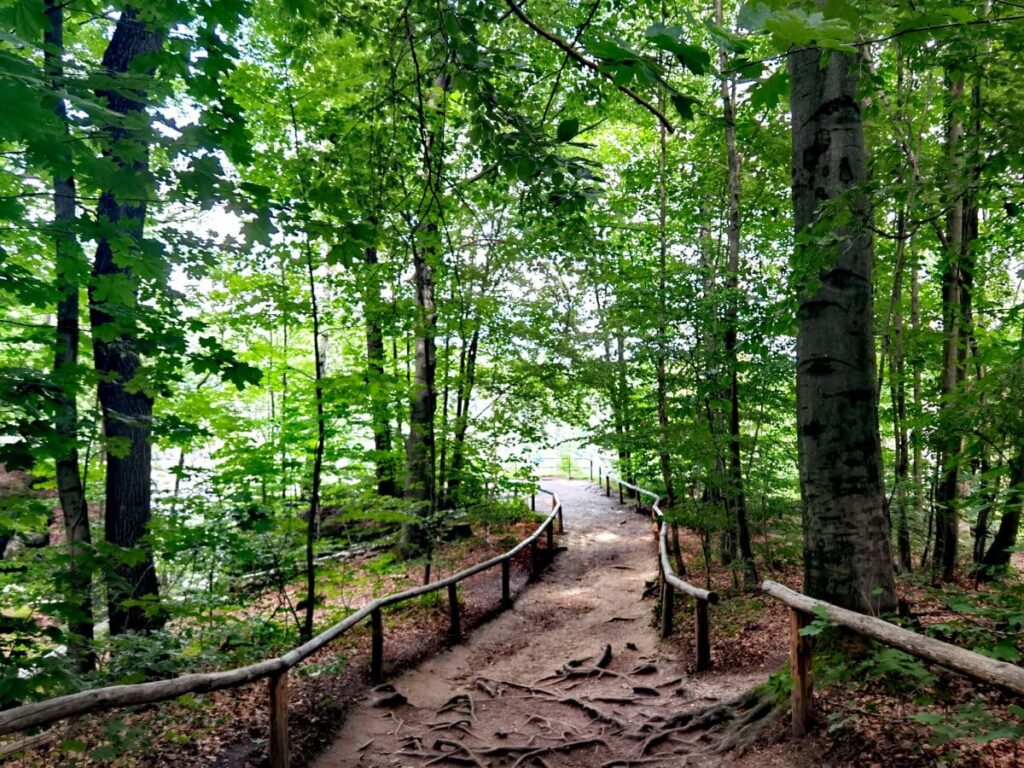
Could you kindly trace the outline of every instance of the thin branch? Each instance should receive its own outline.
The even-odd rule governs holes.
[[[614,84],[614,76],[609,72],[602,70],[599,63],[581,53],[568,42],[556,34],[546,30],[526,15],[524,11],[512,0],[504,0],[512,13],[524,24],[537,34],[552,43],[564,52],[582,68],[591,70]],[[674,127],[664,113],[654,105],[632,89],[623,85],[614,86],[657,118],[661,124],[670,133],[674,133]]]

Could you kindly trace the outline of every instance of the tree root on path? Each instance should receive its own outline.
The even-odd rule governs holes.
[[[655,663],[644,663],[625,674],[607,668],[612,660],[611,645],[607,645],[598,660],[591,662],[593,657],[569,660],[553,675],[531,684],[479,677],[474,685],[492,698],[501,698],[508,688],[521,692],[506,699],[539,699],[538,705],[556,704],[575,709],[590,719],[588,725],[581,728],[536,713],[528,715],[526,732],[536,731],[516,744],[484,742],[472,748],[460,744],[458,750],[445,740],[436,741],[433,751],[420,756],[432,758],[428,766],[445,761],[466,765],[515,758],[509,768],[524,768],[531,765],[546,765],[543,756],[598,745],[622,753],[625,741],[634,743],[633,754],[603,763],[601,768],[623,768],[658,763],[681,763],[731,751],[743,752],[752,747],[768,726],[784,715],[787,709],[762,688],[755,688],[732,698],[683,711],[655,714],[648,710],[654,705],[674,706],[662,689],[680,684],[683,677],[659,683],[652,679],[647,685],[634,685],[633,676],[654,675],[661,671]],[[464,715],[452,723],[430,723],[431,730],[446,729],[471,735],[472,723],[464,717],[476,718],[472,699],[467,693],[452,698],[441,710]],[[598,679],[606,675],[624,679],[631,691],[579,697],[566,694],[585,678]],[[627,716],[598,707],[599,703],[649,708]],[[558,683],[577,680],[567,687],[545,687],[538,683],[552,680]],[[506,738],[508,733],[498,733],[498,738]],[[542,746],[544,739],[554,743]]]
[[[528,760],[538,760],[542,755],[557,752],[565,753],[573,750],[598,745],[609,749],[609,746],[603,738],[590,738],[553,746],[539,748],[523,755],[512,764],[511,768],[516,768]]]
[[[601,677],[608,674],[618,677],[624,677],[621,673],[613,672],[607,669],[612,659],[612,645],[607,644],[598,660],[591,666],[583,666],[590,657],[579,659],[571,659],[553,674],[541,678],[535,681],[534,686],[550,681],[556,683],[574,679],[596,676]]]
[[[631,766],[649,764],[674,760],[678,759],[679,753],[674,752],[664,753],[665,754],[650,757],[636,758],[619,758],[603,763],[599,768],[628,768]]]
[[[449,699],[437,712],[438,716],[447,712],[453,712],[468,715],[474,722],[476,719],[474,699],[468,694],[457,694]]]
[[[564,697],[556,700],[558,703],[576,708],[582,711],[593,719],[619,728],[621,732],[627,732],[632,729],[633,724],[609,713],[605,712],[582,700],[575,697]]]
[[[644,756],[654,746],[675,734],[700,732],[705,740],[715,733],[717,743],[701,752],[705,754],[733,751],[744,752],[752,746],[768,726],[785,714],[786,708],[777,701],[774,696],[759,689],[755,688],[731,699],[705,707],[668,716],[657,716],[650,718],[643,728],[649,730],[657,724],[657,729],[642,745],[639,755]]]

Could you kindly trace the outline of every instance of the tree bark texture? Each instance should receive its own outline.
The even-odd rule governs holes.
[[[465,355],[464,370],[459,383],[455,429],[452,450],[452,459],[447,486],[446,500],[451,504],[457,506],[459,499],[459,494],[465,463],[465,444],[469,423],[469,410],[475,379],[480,332],[479,327],[474,327]]]
[[[121,251],[124,242],[131,242],[133,249],[141,245],[146,217],[145,200],[120,201],[113,189],[101,193],[97,211],[99,220],[113,226],[124,236],[115,243],[105,237],[98,242],[93,268],[94,285],[90,287],[90,320],[93,331],[93,350],[96,369],[101,378],[98,388],[105,437],[116,442],[114,451],[108,450],[105,490],[105,539],[120,548],[141,550],[144,557],[130,565],[122,562],[113,565],[108,586],[108,606],[110,634],[154,629],[163,624],[159,611],[139,605],[124,605],[125,601],[156,599],[159,590],[152,549],[143,542],[151,516],[151,446],[149,440],[152,425],[153,399],[145,392],[128,388],[141,363],[126,309],[101,302],[95,296],[95,280],[118,274],[132,281],[131,256]],[[103,71],[114,80],[132,69],[137,59],[160,51],[164,34],[141,19],[137,9],[126,5],[102,60]],[[123,125],[110,125],[107,130],[109,145],[107,151],[128,175],[148,176],[148,147],[145,138],[133,137]],[[145,93],[120,87],[97,91],[112,111],[125,116],[141,112],[145,106]],[[119,145],[130,146],[131,160],[118,157]]]
[[[758,577],[751,542],[743,482],[741,444],[741,422],[737,349],[738,343],[738,320],[741,220],[741,162],[737,146],[734,98],[734,81],[722,77],[720,84],[725,130],[728,172],[727,273],[725,283],[726,293],[723,346],[729,375],[729,450],[727,488],[728,503],[731,510],[730,516],[736,527],[737,542],[746,587],[757,586]],[[716,21],[721,27],[724,23],[722,0],[716,0]],[[728,70],[728,55],[724,48],[720,48],[719,57],[722,70]]]
[[[872,298],[873,247],[869,206],[859,187],[866,179],[866,162],[862,120],[857,96],[858,62],[850,55],[832,51],[825,62],[820,49],[808,48],[789,53],[788,62],[792,85],[792,174],[798,269],[808,269],[798,314],[797,363],[798,446],[803,513],[805,574],[803,587],[808,594],[867,614],[896,609],[889,525],[885,512],[878,415],[875,399],[876,379]],[[819,246],[822,234],[834,236],[832,246]],[[836,216],[832,206],[842,206],[842,217]],[[845,223],[830,224],[832,217]]]
[[[367,269],[367,291],[364,301],[364,312],[366,320],[367,372],[366,378],[369,394],[374,443],[377,489],[379,496],[398,496],[395,474],[388,393],[384,390],[384,365],[385,361],[384,340],[380,315],[381,301],[380,279],[377,273],[378,265],[378,256],[376,247],[370,247],[365,250],[365,262]]]
[[[958,195],[947,212],[942,288],[944,345],[943,350],[943,368],[940,387],[947,424],[939,433],[939,458],[942,475],[936,490],[937,515],[935,533],[933,568],[944,581],[952,580],[957,562],[959,515],[959,479],[964,443],[962,432],[948,423],[957,408],[952,399],[965,378],[966,349],[963,302],[970,299],[963,286],[965,203],[964,195]],[[946,141],[950,186],[955,189],[962,185],[963,161],[961,150],[963,123],[960,112],[964,91],[963,74],[956,74],[951,79],[949,95],[949,112]]]
[[[64,597],[68,612],[69,652],[84,672],[95,667],[95,654],[90,646],[94,637],[92,597],[91,535],[87,504],[79,466],[78,439],[79,422],[77,405],[79,348],[80,344],[79,301],[80,246],[75,232],[76,212],[76,193],[66,103],[58,96],[53,110],[63,127],[64,146],[55,148],[59,155],[53,178],[56,283],[58,295],[54,377],[59,388],[56,395],[55,424],[60,447],[55,463],[56,482],[68,546],[69,563]],[[50,28],[44,34],[44,65],[47,78],[55,90],[63,87],[64,18],[63,7],[54,0],[46,0],[46,13]]]

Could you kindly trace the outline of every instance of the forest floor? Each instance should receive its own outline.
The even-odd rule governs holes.
[[[312,764],[317,768],[420,766],[443,764],[488,765],[608,766],[653,763],[700,766],[821,766],[816,740],[759,746],[742,754],[717,754],[707,731],[671,727],[674,718],[689,711],[706,711],[759,685],[784,663],[788,639],[784,627],[738,627],[745,639],[738,648],[734,642],[716,643],[713,670],[694,675],[686,635],[661,641],[654,625],[654,599],[644,599],[645,587],[656,578],[656,546],[649,518],[635,513],[633,503],[604,498],[596,486],[581,482],[545,481],[561,497],[565,512],[564,551],[510,609],[472,634],[466,641],[389,680],[383,689],[369,692],[350,712],[335,743]]]
[[[528,581],[528,552],[513,565],[513,609],[500,611],[500,581],[492,570],[461,583],[463,641],[451,644],[446,600],[413,601],[385,612],[385,689],[374,690],[367,677],[371,640],[366,626],[357,627],[300,667],[290,685],[290,728],[293,765],[321,768],[452,765],[501,767],[728,766],[751,768],[982,766],[1024,765],[1024,739],[959,737],[954,743],[928,744],[932,727],[916,719],[916,694],[941,694],[926,710],[952,717],[956,706],[982,701],[1000,723],[1011,719],[1013,699],[951,675],[928,679],[915,691],[894,692],[892,675],[824,684],[828,671],[816,653],[816,728],[808,738],[791,740],[786,706],[771,710],[756,740],[745,739],[742,750],[722,751],[731,736],[743,735],[742,718],[763,709],[759,696],[737,704],[734,699],[785,672],[789,638],[788,612],[758,590],[741,590],[732,571],[715,564],[707,575],[698,535],[682,530],[681,542],[690,581],[717,590],[723,600],[710,610],[712,669],[697,674],[693,669],[693,602],[676,597],[676,632],[667,640],[659,639],[656,597],[648,588],[656,577],[656,541],[648,514],[637,514],[635,501],[608,499],[594,483],[545,479],[563,500],[566,532],[555,555],[536,581]],[[181,764],[219,768],[263,768],[267,758],[267,693],[263,684],[63,723],[56,741],[1,762],[14,768],[92,765],[143,768]],[[317,611],[317,627],[375,597],[405,588],[419,579],[419,570],[371,555],[323,570],[328,599]],[[435,579],[502,552],[537,526],[528,518],[508,528],[475,531],[472,538],[446,544],[436,562]],[[900,582],[901,596],[930,624],[951,619],[941,600],[914,579]],[[760,575],[800,589],[800,568],[773,556],[774,570]],[[760,544],[782,555],[789,543],[778,537]]]

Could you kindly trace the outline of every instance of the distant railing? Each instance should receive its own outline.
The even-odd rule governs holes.
[[[573,479],[574,469],[578,469],[579,477],[588,477],[590,481],[594,480],[595,459],[591,457],[569,456],[550,456],[537,458],[538,470],[543,470],[553,468],[557,470],[565,469],[569,479]]]
[[[546,533],[548,552],[554,553],[554,522],[558,521],[559,533],[563,532],[563,506],[555,493],[540,487],[531,494],[531,508],[535,510],[537,490],[552,497],[552,510],[533,533],[507,552],[435,582],[379,598],[366,605],[302,645],[279,657],[232,670],[184,675],[171,679],[93,689],[23,705],[0,712],[0,735],[54,723],[68,718],[105,710],[167,701],[186,694],[197,694],[243,686],[264,678],[268,678],[270,734],[270,764],[272,768],[289,768],[288,701],[288,672],[368,617],[371,622],[371,678],[378,683],[383,677],[384,627],[382,609],[446,588],[450,607],[450,635],[458,637],[461,631],[457,584],[471,576],[500,565],[502,586],[501,606],[511,607],[511,560],[526,548],[530,548],[530,579],[538,574],[543,564],[537,540]]]
[[[823,613],[830,622],[976,680],[1024,695],[1024,668],[994,659],[906,629],[877,618],[848,610],[794,591],[774,581],[767,580],[762,583],[762,590],[791,608],[791,672],[793,679],[791,698],[793,734],[800,737],[807,733],[813,720],[813,638],[801,634],[801,630],[809,624],[817,613]]]
[[[719,603],[718,593],[697,587],[678,577],[670,563],[667,537],[669,528],[664,523],[664,515],[659,506],[660,498],[657,494],[625,481],[605,471],[604,476],[606,496],[611,497],[612,483],[617,483],[620,503],[625,501],[624,490],[631,490],[636,494],[638,511],[641,507],[640,495],[652,498],[652,517],[658,529],[659,549],[659,578],[661,585],[661,636],[667,638],[673,633],[674,607],[674,596],[676,591],[695,597],[695,665],[697,670],[705,670],[711,666],[708,605]]]

